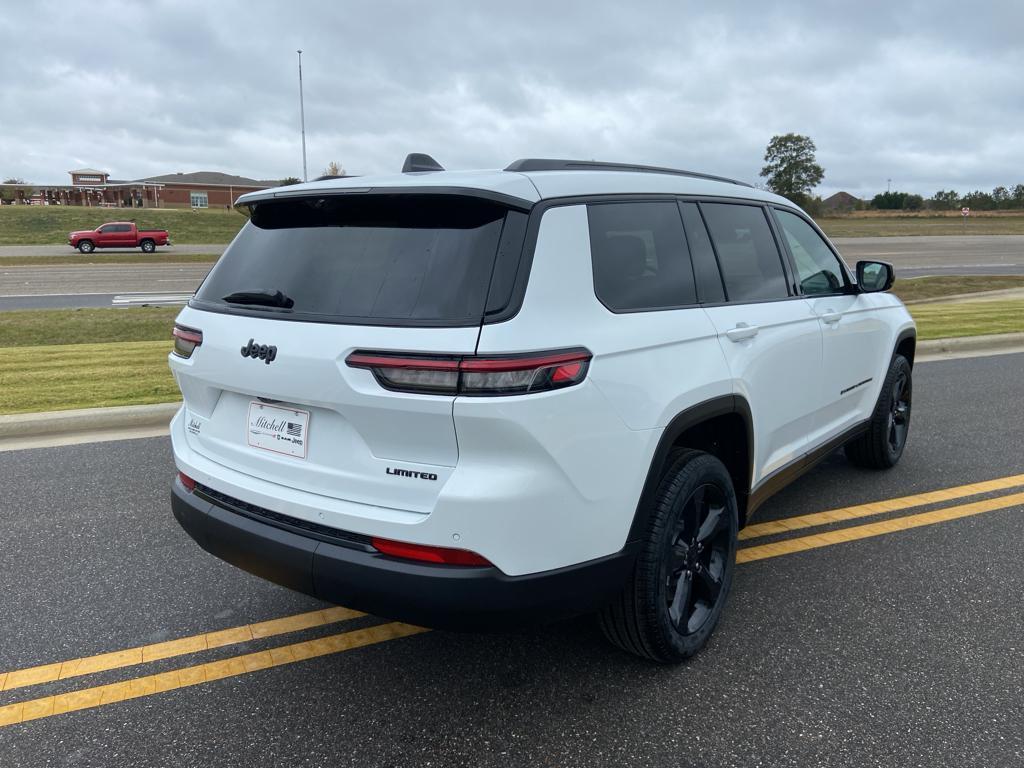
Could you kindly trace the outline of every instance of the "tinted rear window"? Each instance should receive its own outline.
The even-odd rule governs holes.
[[[758,206],[735,204],[702,203],[701,207],[717,253],[729,302],[749,302],[785,298],[789,293],[780,255],[763,209]]]
[[[592,203],[588,208],[588,213],[595,291],[602,303],[612,311],[622,312],[663,309],[695,304],[696,300],[693,273],[679,210],[675,202]]]
[[[506,216],[526,217],[488,200],[444,195],[341,195],[255,204],[250,220],[202,284],[193,302],[198,307],[287,319],[360,324],[471,325],[481,322],[499,243],[504,248],[516,248],[501,238]],[[290,308],[241,305],[224,300],[232,294],[262,292],[272,295],[279,291],[293,303]]]

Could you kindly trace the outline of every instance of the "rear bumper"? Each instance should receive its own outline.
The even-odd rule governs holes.
[[[618,593],[633,567],[635,552],[631,548],[601,559],[538,574],[510,577],[493,567],[466,567],[423,564],[391,558],[358,541],[336,543],[323,536],[305,535],[289,529],[287,523],[273,524],[196,492],[191,494],[175,479],[172,490],[172,508],[175,518],[192,538],[208,552],[262,578],[336,604],[391,619],[437,628],[471,630],[508,628],[527,623],[550,621],[596,610]]]

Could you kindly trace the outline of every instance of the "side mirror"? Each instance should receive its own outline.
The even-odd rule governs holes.
[[[861,292],[880,292],[889,290],[894,282],[894,271],[892,265],[884,262],[872,261],[859,261],[856,265],[857,284]]]

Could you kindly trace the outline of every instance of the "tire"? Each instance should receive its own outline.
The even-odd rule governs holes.
[[[856,466],[874,469],[887,469],[893,467],[899,460],[904,450],[910,427],[912,400],[912,371],[909,361],[897,353],[892,359],[866,432],[846,444],[844,448],[847,458]]]
[[[144,253],[153,253],[156,248],[154,241],[150,240],[143,240],[140,245],[141,249]]]
[[[94,245],[92,241],[88,240],[81,240],[78,245],[78,250],[84,254],[88,254],[94,251]]]
[[[728,470],[718,459],[704,452],[685,449],[672,453],[648,513],[648,525],[634,570],[619,596],[598,615],[602,631],[613,644],[630,653],[663,664],[683,662],[703,648],[719,621],[731,584],[735,567],[738,515],[736,497]]]

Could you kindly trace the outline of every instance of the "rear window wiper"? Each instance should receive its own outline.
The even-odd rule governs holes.
[[[272,292],[263,290],[243,291],[235,292],[223,297],[222,301],[234,304],[262,306],[290,309],[294,306],[294,300],[284,294],[279,290]]]

